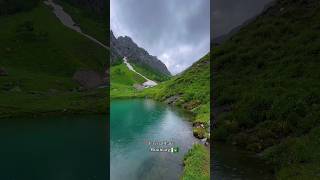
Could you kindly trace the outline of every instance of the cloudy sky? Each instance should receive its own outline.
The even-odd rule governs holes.
[[[213,0],[211,4],[211,13],[212,19],[211,17],[212,29],[212,37],[217,37],[226,34],[234,28],[242,24],[249,19],[257,15],[262,12],[265,6],[275,0]]]
[[[147,50],[151,55],[155,55],[163,62],[164,62],[172,74],[176,74],[184,70],[210,51],[210,0],[124,0],[110,0],[111,10],[111,27],[116,37],[125,35],[129,36],[141,47]]]

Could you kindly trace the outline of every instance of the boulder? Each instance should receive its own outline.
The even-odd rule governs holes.
[[[3,68],[0,67],[0,76],[8,76],[8,72]]]
[[[85,89],[93,89],[98,87],[102,85],[103,85],[104,80],[102,76],[98,73],[96,71],[90,70],[79,70],[75,72],[73,76],[73,80],[75,81],[81,86]]]

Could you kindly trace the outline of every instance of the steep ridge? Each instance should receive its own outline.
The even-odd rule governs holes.
[[[143,66],[143,67],[151,69],[163,75],[169,76],[171,75],[164,63],[163,63],[154,56],[149,55],[147,51],[142,48],[138,47],[138,45],[129,37],[128,36],[115,38],[112,31],[110,32],[111,56],[111,63],[113,64],[117,64],[123,57],[127,57],[130,62]]]
[[[274,5],[270,7],[248,25],[242,28],[228,40],[213,49],[213,72],[214,112],[217,128],[213,130],[213,137],[215,141],[225,141],[254,152],[261,153],[265,159],[275,167],[277,179],[317,179],[319,173],[320,155],[319,157],[320,145],[316,139],[320,138],[319,131],[320,123],[319,119],[320,105],[320,76],[319,72],[320,44],[320,3],[316,0],[278,0]]]

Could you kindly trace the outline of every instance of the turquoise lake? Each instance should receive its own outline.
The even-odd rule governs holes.
[[[111,180],[161,180],[165,179],[170,180],[177,180],[181,177],[183,170],[183,159],[184,155],[196,140],[193,136],[192,131],[192,126],[188,119],[188,115],[178,110],[163,104],[151,100],[135,99],[131,100],[115,100],[111,102],[110,121],[111,138],[110,143],[111,151],[110,149]],[[164,142],[162,141],[173,142],[172,147],[179,147],[179,153],[163,152],[151,152],[150,149],[153,145],[149,146],[149,142]]]
[[[0,124],[0,179],[3,180],[104,180],[108,179],[107,169],[109,164],[107,144],[106,127],[107,117],[102,115],[83,115],[79,116],[47,117],[1,119]]]

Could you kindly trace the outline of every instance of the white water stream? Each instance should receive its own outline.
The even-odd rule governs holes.
[[[108,49],[110,48],[106,46],[106,45],[100,42],[96,39],[82,32],[81,28],[75,23],[70,15],[63,10],[63,7],[53,2],[53,0],[48,0],[43,2],[45,3],[45,4],[52,7],[53,8],[53,12],[60,21],[62,24],[71,29],[79,33],[87,38],[103,47],[103,48]]]
[[[134,69],[130,63],[128,61],[126,57],[124,57],[123,60],[126,65],[127,66],[129,70],[134,72],[145,79],[147,81],[143,83],[143,86],[146,88],[156,86],[157,84],[156,82],[149,79],[144,76],[138,72],[134,70]]]

